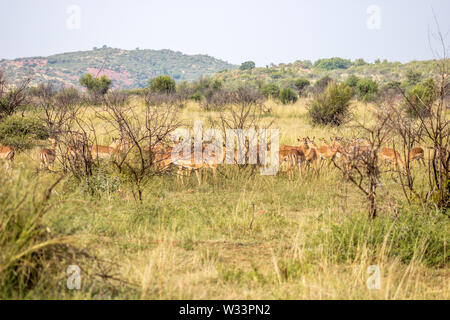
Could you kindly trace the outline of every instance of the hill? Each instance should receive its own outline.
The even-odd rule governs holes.
[[[21,58],[13,60],[0,60],[0,67],[12,82],[17,82],[31,74],[33,78],[33,84],[51,81],[58,85],[72,85],[79,86],[78,81],[83,74],[88,73],[95,75],[106,75],[112,80],[115,87],[128,88],[144,87],[149,79],[161,75],[169,75],[178,81],[192,81],[204,76],[210,75],[222,70],[229,70],[238,67],[224,61],[205,55],[189,55],[169,50],[126,50],[104,47],[98,49],[52,55],[48,57],[41,57]]]

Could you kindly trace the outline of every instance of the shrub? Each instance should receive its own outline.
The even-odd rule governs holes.
[[[375,99],[378,92],[378,84],[374,81],[370,79],[362,79],[357,82],[355,90],[357,94],[359,100],[366,102],[371,101]]]
[[[165,75],[167,76],[159,76],[149,80],[149,87],[150,91],[158,93],[164,93],[168,94],[173,93],[176,91],[176,84],[174,80],[169,76]]]
[[[86,74],[82,77],[81,77],[79,81],[81,86],[85,87],[88,91],[90,93],[96,95],[105,95],[108,91],[109,90],[112,83],[112,81],[105,76],[98,77],[94,77],[90,74]]]
[[[284,104],[291,104],[295,103],[298,99],[298,97],[296,93],[290,88],[285,88],[280,91],[280,101]]]
[[[32,148],[36,140],[43,140],[49,138],[49,132],[42,121],[32,118],[26,118],[15,116],[7,117],[3,122],[0,123],[0,140],[1,144],[11,146],[18,150],[24,150]]]
[[[360,78],[352,74],[350,75],[349,75],[345,82],[347,85],[353,89],[356,89],[356,87],[358,83],[359,80],[360,82]]]
[[[432,105],[435,101],[437,96],[435,83],[433,79],[431,78],[416,86],[406,94],[405,105],[406,103],[406,110],[408,114],[414,117],[420,116],[428,116]]]
[[[324,77],[315,82],[313,91],[315,92],[313,93],[322,93],[328,86],[328,85],[334,81],[331,77],[327,76]]]
[[[309,85],[310,85],[310,81],[306,79],[297,79],[296,81],[295,79],[294,85],[296,88],[299,95],[300,96],[304,94],[304,92]]]
[[[350,101],[353,95],[352,89],[347,84],[338,84],[333,82],[328,86],[324,92],[315,96],[308,109],[308,114],[311,120],[314,125],[328,125],[339,126],[345,122],[349,115],[349,109]]]
[[[271,98],[276,99],[274,98],[279,98],[280,93],[280,89],[278,85],[276,84],[267,84],[261,87],[261,93],[266,99]]]

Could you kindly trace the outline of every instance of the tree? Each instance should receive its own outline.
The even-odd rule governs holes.
[[[349,68],[352,64],[353,63],[349,60],[336,57],[335,58],[325,59],[320,59],[315,62],[314,65],[315,68],[328,70],[341,69],[345,69]]]
[[[164,93],[168,94],[173,93],[176,91],[176,84],[174,80],[169,76],[167,75],[163,75],[165,76],[159,76],[150,80],[149,81],[149,85],[150,91],[160,93]]]
[[[287,104],[294,103],[298,100],[298,97],[296,93],[290,88],[285,88],[280,91],[280,100],[283,104]]]
[[[242,63],[240,67],[240,70],[251,70],[255,68],[255,63],[252,61],[247,61],[243,63]]]
[[[87,89],[89,93],[96,95],[100,95],[102,96],[106,94],[110,88],[112,81],[109,79],[104,75],[100,77],[94,77],[90,74],[86,74],[82,77],[81,77],[79,81],[81,86],[82,86]]]
[[[300,96],[302,96],[303,95],[306,88],[310,85],[310,81],[306,79],[297,79],[294,83],[294,85],[296,88],[299,95]]]
[[[375,99],[378,92],[378,84],[374,81],[370,79],[362,79],[358,81],[355,89],[358,96],[358,99],[365,102],[371,101]]]
[[[266,99],[270,98],[274,99],[279,97],[280,91],[280,89],[278,85],[276,84],[267,84],[261,87],[261,93]]]

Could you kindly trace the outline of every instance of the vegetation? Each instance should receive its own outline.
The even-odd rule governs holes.
[[[149,81],[149,87],[150,91],[160,93],[165,93],[167,94],[175,92],[176,88],[176,84],[174,80],[169,76],[159,76],[150,80]]]
[[[362,101],[366,102],[371,101],[375,99],[378,92],[378,84],[374,81],[370,79],[359,79],[357,83],[355,89],[356,92],[359,100]]]
[[[242,70],[251,70],[255,68],[255,63],[252,61],[247,61],[242,63],[239,69]]]
[[[350,111],[349,108],[351,99],[353,94],[351,88],[345,84],[339,84],[334,82],[329,84],[323,93],[317,94],[311,103],[308,109],[308,114],[313,124],[318,125],[326,125],[339,126],[346,122],[348,119]]]
[[[265,84],[265,85],[261,87],[261,93],[266,99],[273,98],[271,99],[275,99],[279,98],[280,94],[280,89],[278,85],[274,84]]]
[[[89,93],[93,94],[94,95],[105,95],[111,87],[112,81],[105,76],[98,77],[94,77],[90,74],[85,74],[84,76],[80,78],[80,85],[87,89]]]
[[[36,142],[49,138],[49,132],[41,121],[37,119],[29,117],[11,116],[0,122],[0,144],[14,147],[17,150],[23,151],[24,150],[30,149],[35,146]]]
[[[279,98],[280,96],[280,101],[284,104],[291,104],[295,103],[298,99],[298,95],[290,88],[283,88],[280,92]]]

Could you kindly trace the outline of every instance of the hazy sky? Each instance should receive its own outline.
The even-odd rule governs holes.
[[[45,56],[57,53],[91,49],[105,44],[114,48],[131,49],[171,49],[190,54],[207,54],[237,64],[247,60],[254,60],[259,67],[268,64],[308,59],[313,61],[320,58],[336,56],[353,59],[361,57],[369,61],[379,58],[402,62],[432,58],[428,39],[429,29],[435,30],[432,8],[436,14],[443,33],[450,31],[450,0],[313,0],[158,0],[0,0],[0,59],[34,56]]]

